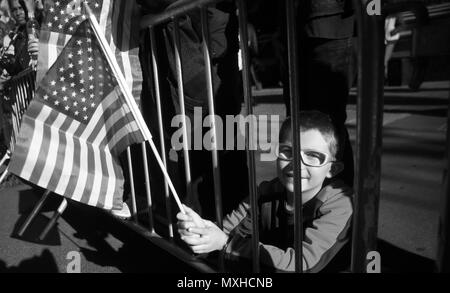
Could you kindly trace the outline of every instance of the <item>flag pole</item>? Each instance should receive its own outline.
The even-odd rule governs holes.
[[[85,0],[83,3],[91,25],[96,36],[106,57],[108,62],[112,69],[121,89],[124,94],[125,99],[130,108],[131,112],[135,119],[144,137],[149,143],[157,161],[163,173],[166,178],[175,200],[181,212],[185,214],[186,213],[170,178],[159,154],[153,142],[151,134],[140,112],[129,88],[113,54],[105,38],[100,32],[99,26],[95,17]]]

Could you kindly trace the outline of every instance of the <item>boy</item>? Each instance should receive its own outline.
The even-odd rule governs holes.
[[[343,165],[339,160],[342,155],[343,146],[329,116],[317,111],[300,112],[301,158],[301,167],[303,218],[303,271],[308,272],[317,272],[323,269],[343,246],[348,242],[352,210],[351,198],[352,190],[341,181],[337,180],[324,183],[343,170]],[[293,151],[291,123],[289,117],[281,127],[279,138],[279,147],[277,163],[278,177],[270,182],[263,182],[259,187],[258,194],[261,207],[260,236],[260,257],[261,263],[282,271],[295,271],[295,252],[293,248],[294,222],[293,167],[292,165]],[[204,253],[223,249],[229,257],[252,257],[251,240],[252,228],[249,203],[244,201],[239,207],[223,220],[223,232],[214,223],[200,218],[195,212],[188,208],[186,214],[177,213],[179,232],[183,241],[187,243],[195,253]],[[270,204],[276,204],[276,215],[268,213],[271,209]],[[272,221],[276,225],[269,225]]]

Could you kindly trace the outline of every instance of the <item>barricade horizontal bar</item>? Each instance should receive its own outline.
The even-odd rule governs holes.
[[[175,257],[191,266],[200,272],[205,273],[214,273],[217,272],[203,261],[199,260],[194,256],[181,248],[177,245],[169,240],[163,238],[156,233],[152,233],[146,228],[134,222],[120,219],[116,217],[113,218],[125,225],[145,238],[155,245],[169,253]]]

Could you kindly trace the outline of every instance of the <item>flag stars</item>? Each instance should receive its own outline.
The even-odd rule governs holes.
[[[82,65],[84,63],[83,60],[79,60],[78,63],[80,65]]]
[[[64,82],[65,78],[63,75],[60,79],[61,82]]]
[[[43,98],[44,100],[48,100],[48,95],[44,95]]]
[[[59,29],[62,29],[63,27],[62,23],[61,25],[60,23],[58,26]]]
[[[74,29],[71,25],[69,28],[69,31],[73,31]]]
[[[85,91],[84,87],[83,89],[82,87],[80,90],[81,93],[84,93]]]
[[[90,82],[91,81],[95,78],[91,75],[89,77]]]
[[[90,107],[91,105],[91,108],[93,108],[97,105],[95,103],[91,103]]]
[[[69,106],[65,106],[65,110],[67,111],[71,108]]]
[[[79,114],[78,110],[77,112],[76,110],[74,113],[75,116],[78,116]]]
[[[71,68],[73,68],[74,64],[73,66],[73,63],[69,63],[68,67]]]
[[[53,20],[54,19],[56,21],[58,21],[59,17],[58,19],[58,16],[54,16]]]
[[[85,80],[84,82],[84,79],[80,79],[80,82],[79,80],[80,84],[84,84]]]
[[[59,71],[62,72],[64,72],[64,67],[60,67]]]
[[[71,96],[75,98],[76,97],[76,93],[74,92],[73,91],[71,95],[73,95]],[[76,105],[75,104],[75,106],[76,106]]]
[[[73,83],[70,83],[70,85],[72,88],[75,87],[75,83],[71,82]]]
[[[84,70],[82,69],[81,70],[80,68],[79,73],[81,76],[84,72]]]
[[[77,53],[78,55],[82,55],[83,54],[83,50],[80,49]]]
[[[54,105],[57,105],[55,106],[59,105],[60,102],[57,100],[55,100],[54,103]]]
[[[60,89],[64,92],[66,91],[66,87],[64,86]]]
[[[91,85],[90,84],[89,89],[93,90],[95,88],[93,87],[95,86]]]
[[[84,116],[83,119],[86,120],[88,119],[88,116]]]
[[[54,80],[49,83],[53,86],[55,86],[56,82],[56,80],[55,82]]]
[[[52,95],[53,94],[55,96],[59,93],[57,91],[53,91]]]
[[[85,113],[87,111],[87,107],[83,107],[82,111],[83,110]]]
[[[68,57],[70,60],[73,56],[73,54],[71,53],[70,54],[69,52]]]
[[[92,57],[88,57],[88,61],[91,62],[93,61],[93,58]],[[88,48],[88,52],[89,50],[90,49],[92,48]],[[90,68],[92,68],[91,66]]]
[[[74,103],[73,101],[73,105],[75,108],[78,104],[78,102],[76,100]]]
[[[69,76],[70,78],[74,78],[75,74],[74,73],[70,73]]]
[[[88,69],[88,71],[93,71],[93,67],[91,65]]]
[[[68,99],[68,97],[66,96],[64,96],[63,99],[66,103]]]
[[[84,104],[86,102],[86,98],[83,97],[81,100]]]

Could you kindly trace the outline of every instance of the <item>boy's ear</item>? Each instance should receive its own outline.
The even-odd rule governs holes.
[[[329,178],[331,178],[335,176],[341,172],[342,172],[344,168],[344,164],[342,162],[338,161],[337,162],[333,162],[327,176]]]

